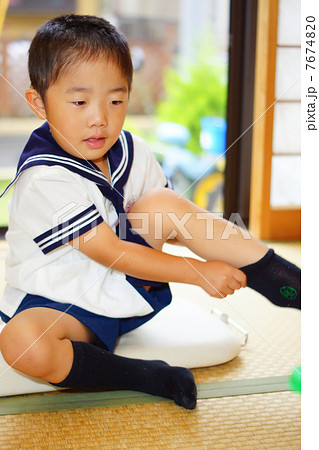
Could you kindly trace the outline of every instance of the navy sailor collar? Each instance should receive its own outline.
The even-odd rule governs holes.
[[[123,197],[123,188],[127,181],[133,161],[133,143],[131,134],[126,131],[122,131],[117,141],[108,152],[108,158],[112,184],[110,184],[103,173],[93,162],[73,156],[64,151],[56,142],[51,133],[48,123],[46,121],[42,126],[36,129],[31,135],[21,155],[19,160],[15,177],[0,196],[4,196],[15,183],[23,171],[31,167],[38,165],[49,165],[47,166],[59,165],[88,179],[96,183],[103,195],[111,199],[114,197],[115,191]]]

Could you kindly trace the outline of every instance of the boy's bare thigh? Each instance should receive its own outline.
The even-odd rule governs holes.
[[[5,333],[12,331],[18,332],[18,334],[27,334],[29,329],[31,331],[34,337],[53,337],[59,339],[67,339],[75,341],[94,342],[96,338],[94,333],[77,319],[69,314],[51,308],[43,307],[34,307],[20,312],[9,321],[3,331]]]

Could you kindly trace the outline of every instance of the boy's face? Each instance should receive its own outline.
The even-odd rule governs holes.
[[[94,61],[84,62],[62,74],[55,83],[47,89],[45,112],[53,137],[66,152],[79,158],[90,160],[97,163],[102,161],[104,156],[117,140],[122,129],[127,111],[129,93],[127,81],[116,64],[101,58]]]

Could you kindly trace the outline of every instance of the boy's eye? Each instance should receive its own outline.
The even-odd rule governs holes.
[[[77,106],[81,106],[85,104],[85,101],[76,101],[71,103],[73,103],[73,104]]]
[[[119,105],[123,103],[121,100],[115,100],[110,103],[113,105]]]

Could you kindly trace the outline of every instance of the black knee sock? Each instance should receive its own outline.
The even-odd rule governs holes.
[[[72,367],[67,377],[61,383],[50,383],[56,386],[87,390],[98,389],[104,389],[131,390],[138,391],[171,399],[178,405],[188,409],[194,409],[196,404],[197,393],[193,375],[191,371],[185,368],[179,367],[173,367],[162,361],[150,361],[128,358],[115,355],[103,349],[88,343],[75,341],[77,342],[72,342],[74,354],[74,358]]]
[[[253,264],[240,268],[247,276],[247,286],[257,291],[269,299],[270,301],[278,306],[282,306],[301,309],[301,272],[299,268],[276,254],[271,248],[262,259]]]

